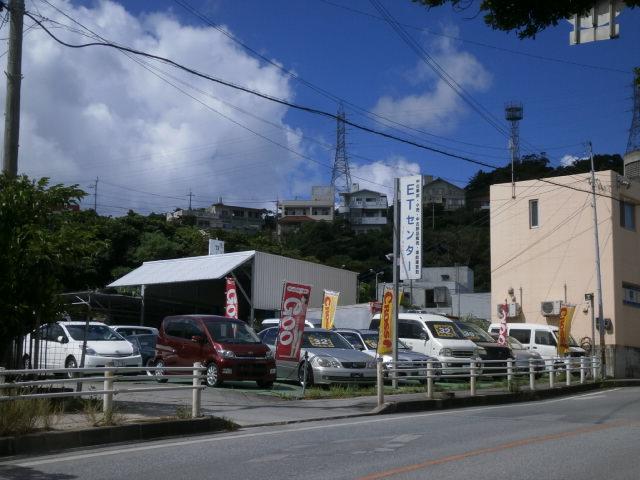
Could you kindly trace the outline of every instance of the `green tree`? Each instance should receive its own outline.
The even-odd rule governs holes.
[[[26,334],[40,322],[48,321],[56,317],[62,309],[57,296],[63,289],[63,278],[73,283],[85,281],[77,272],[94,272],[97,257],[108,245],[95,239],[95,229],[86,227],[79,219],[81,213],[74,210],[85,193],[76,186],[50,185],[48,179],[32,180],[25,176],[9,177],[3,174],[0,178],[0,352],[7,352],[7,346],[14,336]]]
[[[467,0],[411,0],[429,8],[438,7],[450,2],[453,9],[459,11],[467,11],[473,8],[473,14],[482,12],[485,23],[493,29],[510,32],[515,30],[520,38],[534,38],[536,34],[551,26],[556,26],[559,22],[576,14],[585,15],[594,5],[594,0],[555,0],[551,1],[537,0],[483,0],[478,3]],[[640,0],[625,0],[626,7],[633,8],[640,6]]]

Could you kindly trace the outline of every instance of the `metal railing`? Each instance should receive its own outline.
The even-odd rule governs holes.
[[[102,407],[105,414],[113,412],[115,396],[125,394],[180,390],[192,390],[191,409],[191,418],[198,418],[201,414],[201,391],[207,387],[202,385],[203,373],[207,369],[199,363],[194,363],[192,367],[115,367],[111,366],[94,368],[37,369],[9,370],[0,369],[0,402],[33,399],[75,397],[102,395]],[[169,379],[192,379],[192,385],[179,385],[148,387],[124,388],[115,388],[114,384],[121,380],[137,380],[154,381]],[[41,392],[42,387],[71,383],[76,383],[102,382],[102,389],[50,392]],[[40,378],[46,375],[63,375],[68,378]],[[167,375],[167,372],[190,372],[188,373]],[[13,378],[12,382],[6,382],[7,378]]]
[[[565,386],[570,386],[574,382],[573,375],[578,376],[577,382],[581,384],[598,381],[602,373],[600,359],[595,356],[590,357],[561,357],[542,359],[531,359],[527,361],[511,359],[501,360],[459,359],[442,362],[431,360],[424,362],[383,362],[381,357],[377,359],[377,383],[378,405],[384,404],[384,380],[392,380],[394,385],[403,380],[421,380],[426,384],[426,395],[428,399],[434,399],[434,382],[443,379],[467,380],[469,384],[469,396],[477,395],[477,379],[488,378],[498,379],[506,378],[506,390],[511,392],[517,378],[528,378],[529,390],[534,391],[538,386],[536,380],[547,374],[549,389],[557,388],[557,375],[563,374]]]

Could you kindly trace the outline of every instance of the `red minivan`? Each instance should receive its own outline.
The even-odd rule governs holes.
[[[218,386],[225,380],[255,380],[260,387],[271,388],[276,378],[276,367],[273,354],[267,345],[263,344],[254,332],[244,321],[225,317],[210,315],[182,315],[167,317],[163,320],[157,341],[154,367],[192,367],[194,362],[199,362],[206,367],[206,385],[213,387]],[[167,381],[166,377],[158,381]]]

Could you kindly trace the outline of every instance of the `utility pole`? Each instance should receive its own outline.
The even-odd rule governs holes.
[[[435,203],[432,203],[432,230],[435,230]]]
[[[7,175],[17,176],[18,166],[19,128],[20,120],[20,92],[22,75],[21,68],[23,25],[23,19],[25,7],[24,0],[11,0],[8,8],[10,16],[10,22],[9,45],[6,76],[7,76],[7,88],[5,110],[5,126],[4,137],[3,170]]]
[[[393,280],[394,294],[392,342],[392,356],[393,364],[396,365],[398,356],[397,342],[398,336],[399,300],[399,281],[400,273],[399,269],[400,249],[400,178],[394,178],[394,218],[393,241]],[[392,385],[394,389],[397,388],[397,375],[394,371],[392,374]]]
[[[98,189],[98,185],[99,179],[97,176],[94,185],[94,211],[97,215],[97,203]]]
[[[195,196],[190,189],[188,196],[189,198],[189,205],[188,210],[191,211],[192,209],[192,197]]]
[[[596,279],[596,292],[598,308],[598,315],[597,319],[600,332],[600,343],[601,365],[602,378],[606,378],[605,340],[603,306],[601,279],[600,257],[599,244],[598,223],[596,201],[596,181],[595,172],[593,151],[591,142],[589,140],[588,145],[591,167],[592,206],[593,210],[594,233],[595,255]]]

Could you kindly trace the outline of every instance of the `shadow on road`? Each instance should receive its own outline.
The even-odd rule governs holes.
[[[11,466],[0,466],[0,479],[13,480],[69,480],[77,478],[76,476],[62,473],[47,473],[31,468]]]

